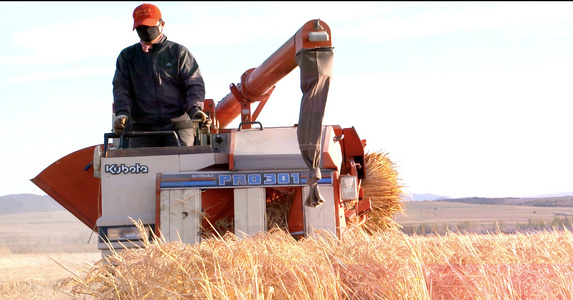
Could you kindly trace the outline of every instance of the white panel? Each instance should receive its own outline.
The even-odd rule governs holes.
[[[102,216],[123,216],[129,220],[128,216],[141,215],[155,215],[156,196],[155,192],[156,188],[156,174],[160,172],[179,172],[179,155],[166,155],[160,156],[122,157],[106,158],[102,158],[101,172],[102,186]],[[130,172],[115,172],[127,168],[132,168]]]
[[[289,168],[294,169],[307,167],[300,153],[297,136],[297,129],[293,127],[284,128],[280,127],[278,128],[267,128],[263,130],[253,129],[241,131],[236,131],[234,137],[234,170],[257,170],[282,169]]]
[[[167,190],[161,191],[160,210],[160,229],[167,242],[180,240],[185,243],[193,244],[201,241],[201,236],[200,225],[202,220],[201,207],[201,191],[198,189],[178,189],[174,190]]]
[[[170,213],[170,194],[169,190],[164,190],[160,192],[160,213],[159,211],[160,221],[159,228],[162,235],[167,241],[171,240],[170,231],[169,215]]]
[[[298,169],[307,167],[301,155],[297,135],[297,127],[275,127],[262,130],[253,129],[241,131],[236,131],[234,135],[234,166],[235,170],[260,170],[283,169]],[[335,133],[332,126],[324,126],[322,132],[322,138],[321,142],[323,146],[322,151],[327,151],[332,163],[340,169],[342,161],[342,156],[340,145],[334,142]],[[319,166],[324,167],[322,159]]]
[[[267,230],[266,223],[266,203],[265,188],[250,188],[240,189],[234,189],[234,208],[235,230],[235,234],[239,237],[252,236],[258,233],[258,232]]]
[[[228,163],[228,153],[198,153],[196,154],[186,154],[180,156],[180,170],[183,172],[194,171],[198,170],[217,164]]]
[[[181,236],[183,242],[191,244],[199,243],[201,240],[201,224],[203,215],[202,214],[202,204],[201,189],[187,189],[183,195],[184,207],[182,212],[183,228],[183,232]]]
[[[334,200],[333,189],[332,185],[318,185],[319,190],[325,201],[326,202],[317,207],[310,207],[304,204],[304,216],[305,230],[307,235],[311,236],[314,234],[314,230],[317,229],[329,231],[336,235],[336,224]],[[306,201],[309,191],[309,187],[305,186],[302,190],[303,202]]]
[[[184,201],[183,203],[183,198],[184,190],[171,190],[169,194],[169,217],[168,221],[169,225],[169,233],[170,239],[166,241],[173,241],[180,240],[181,238],[183,227],[182,229],[183,220],[182,216]]]
[[[258,130],[254,129],[239,131],[235,132],[235,155],[247,155],[282,154],[300,154],[300,152],[297,137],[297,129],[294,127],[287,127],[285,128],[267,128],[263,130]]]
[[[340,172],[342,166],[343,158],[342,152],[339,143],[334,141],[335,133],[332,126],[325,126],[323,130],[323,134],[321,142],[322,144],[322,151],[323,151],[322,155],[326,155],[323,152],[328,151],[327,155],[329,155],[332,162],[337,168]],[[321,167],[324,165],[324,161],[321,160]]]

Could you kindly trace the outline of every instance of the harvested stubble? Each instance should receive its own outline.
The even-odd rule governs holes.
[[[393,229],[371,234],[356,228],[339,240],[326,232],[297,242],[282,230],[276,230],[245,239],[240,239],[231,234],[218,238],[212,238],[195,245],[188,245],[178,242],[164,243],[156,240],[145,248],[126,250],[98,263],[84,278],[72,277],[63,282],[61,286],[71,288],[74,293],[91,295],[98,299],[572,299],[573,295],[573,235],[567,231],[521,234],[467,235],[451,232],[443,236],[410,236]]]

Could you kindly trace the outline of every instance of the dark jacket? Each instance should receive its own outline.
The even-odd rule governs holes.
[[[115,74],[113,80],[114,111],[116,115],[123,114],[127,115],[133,124],[168,124],[172,118],[180,116],[187,112],[191,115],[197,111],[202,110],[205,93],[204,82],[198,65],[195,59],[188,49],[181,45],[167,40],[165,35],[161,40],[151,48],[148,53],[144,53],[139,42],[122,50],[117,59]]]

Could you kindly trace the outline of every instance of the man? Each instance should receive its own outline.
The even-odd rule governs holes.
[[[123,49],[117,58],[115,74],[113,80],[114,111],[113,132],[121,134],[125,131],[128,121],[133,132],[144,131],[161,131],[176,130],[181,145],[193,145],[194,136],[192,128],[179,124],[190,124],[189,119],[201,119],[202,125],[209,126],[210,120],[206,114],[202,111],[205,93],[204,82],[197,61],[186,47],[168,40],[163,31],[165,25],[160,10],[154,5],[145,3],[137,7],[133,13],[134,24],[133,28],[140,38],[140,42]],[[174,135],[158,135],[154,136],[130,137],[129,148],[145,147],[172,146],[179,145]]]

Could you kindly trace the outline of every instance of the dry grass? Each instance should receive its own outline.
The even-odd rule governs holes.
[[[2,226],[0,230],[0,299],[21,300],[39,299],[50,300],[77,299],[76,297],[68,296],[60,291],[55,291],[54,287],[58,281],[70,276],[70,272],[57,264],[54,260],[64,262],[69,269],[84,275],[92,268],[85,263],[89,261],[93,262],[101,260],[101,252],[97,250],[97,236],[71,213],[63,211],[34,212],[0,215]]]
[[[21,300],[37,299],[50,300],[77,299],[77,296],[69,296],[65,290],[54,289],[58,281],[69,277],[72,272],[79,274],[85,274],[93,268],[87,261],[95,262],[101,260],[101,253],[92,247],[91,252],[79,253],[40,253],[12,254],[5,252],[0,255],[0,299]],[[66,268],[62,268],[61,263],[67,264]]]
[[[571,299],[573,295],[573,256],[573,235],[567,231],[526,234],[465,235],[454,233],[434,237],[409,236],[393,230],[371,234],[359,229],[348,232],[341,241],[327,233],[295,242],[285,231],[276,230],[246,239],[239,239],[232,234],[206,240],[199,244],[191,245],[176,242],[164,243],[156,240],[145,248],[126,250],[101,261],[86,275],[71,277],[62,282],[60,288],[71,289],[76,295],[90,295],[98,299]]]

